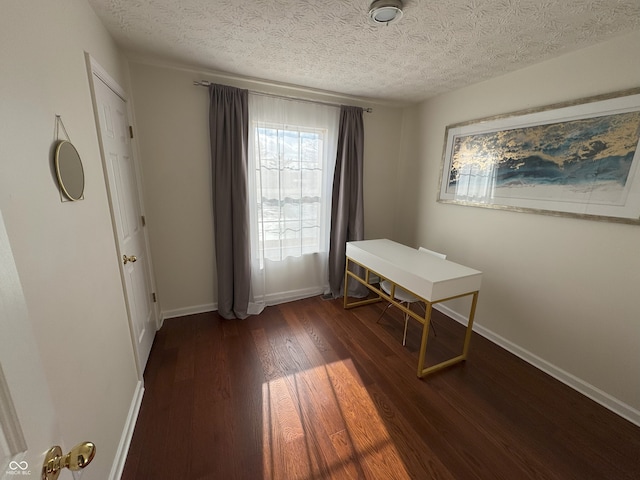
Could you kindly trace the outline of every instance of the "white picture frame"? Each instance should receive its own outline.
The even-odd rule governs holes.
[[[632,90],[452,125],[446,127],[438,202],[444,203],[635,224],[640,224],[640,88]]]

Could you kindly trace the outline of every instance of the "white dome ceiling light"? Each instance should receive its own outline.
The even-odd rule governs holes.
[[[402,18],[403,14],[402,8],[403,6],[402,0],[374,0],[371,4],[369,12],[369,16],[372,22],[377,25],[390,25],[397,22]]]

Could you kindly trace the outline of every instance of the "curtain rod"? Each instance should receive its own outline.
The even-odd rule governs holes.
[[[249,90],[249,93],[253,94],[258,95],[289,100],[295,100],[305,102],[334,107],[341,107],[341,104],[320,101],[302,98],[280,95],[257,91]],[[206,87],[210,86],[213,82],[205,81],[195,81],[192,83],[196,86],[202,86]],[[363,108],[363,112],[371,113],[374,109],[370,107]]]

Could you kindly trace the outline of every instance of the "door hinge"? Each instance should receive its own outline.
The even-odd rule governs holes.
[[[142,216],[141,217],[142,226],[146,226],[146,220],[144,215]]]
[[[155,291],[153,294],[152,292],[152,299],[154,303],[157,303],[157,299]]]
[[[130,124],[129,128],[130,138],[132,139],[134,138],[133,129],[133,128]]]

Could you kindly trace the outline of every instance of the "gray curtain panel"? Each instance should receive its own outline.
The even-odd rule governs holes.
[[[222,85],[211,84],[209,88],[210,98],[210,110],[209,115],[211,148],[215,251],[217,267],[218,301],[218,313],[225,318],[246,318],[250,295],[251,277],[248,196],[247,195],[248,143],[248,91]]]
[[[343,293],[346,258],[346,242],[364,239],[363,173],[364,128],[363,121],[363,109],[359,107],[341,106],[336,163],[333,184],[329,260],[329,284],[331,292],[334,298],[341,297]],[[356,297],[363,297],[367,295],[368,289],[358,282],[350,281],[348,295]],[[359,270],[359,275],[364,274]]]

